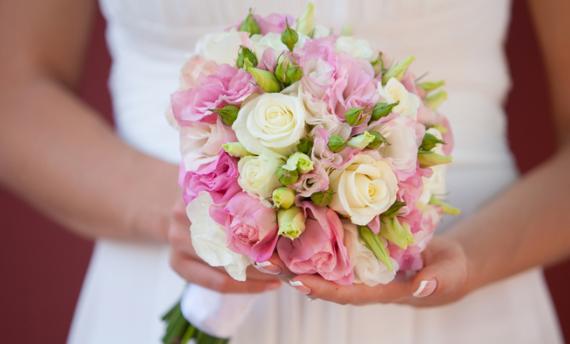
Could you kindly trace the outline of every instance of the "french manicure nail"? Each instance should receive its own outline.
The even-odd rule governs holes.
[[[305,295],[307,295],[311,293],[311,290],[307,287],[300,281],[296,281],[290,280],[289,283],[291,286],[301,293]]]
[[[417,289],[413,294],[413,296],[417,298],[421,298],[426,297],[432,294],[436,290],[437,286],[437,282],[434,278],[430,280],[422,280],[419,285]]]
[[[278,275],[281,273],[281,269],[279,266],[275,265],[268,261],[263,261],[265,262],[256,262],[254,265],[258,271],[268,274],[273,275]]]

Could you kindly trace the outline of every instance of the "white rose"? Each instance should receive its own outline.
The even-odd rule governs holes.
[[[270,32],[264,35],[253,35],[250,39],[251,45],[258,59],[261,60],[261,59],[266,48],[272,48],[278,57],[283,51],[288,51],[288,47],[282,42],[281,37],[281,33]],[[298,41],[295,46],[295,49],[302,47],[309,37],[298,33]]]
[[[334,194],[330,207],[339,213],[350,218],[351,222],[357,225],[366,225],[376,216],[386,211],[395,201],[398,188],[398,181],[391,167],[387,162],[369,154],[362,153],[355,156],[344,170],[337,170],[332,173],[330,177],[332,187]]]
[[[247,33],[234,31],[228,31],[226,32],[214,33],[203,36],[198,42],[196,48],[198,54],[208,60],[212,60],[219,64],[227,64],[234,65],[237,58],[240,45],[244,45],[248,39]]]
[[[387,140],[389,144],[383,145],[380,150],[383,157],[392,158],[392,166],[401,171],[407,173],[413,173],[416,168],[419,143],[416,133],[416,122],[408,118],[399,116],[379,126],[371,127],[370,129],[380,132]]]
[[[240,110],[237,118],[232,127],[234,130],[239,142],[244,146],[247,151],[258,155],[265,154],[276,154],[287,155],[293,152],[297,144],[305,133],[305,121],[306,115],[304,106],[298,97],[276,93],[266,93],[244,104]]]
[[[207,210],[212,203],[212,199],[208,193],[202,192],[198,197],[187,206],[186,211],[188,217],[192,223],[190,229],[193,248],[199,257],[212,267],[224,267],[228,274],[233,278],[239,281],[246,281],[246,270],[250,262],[246,256],[236,253],[230,249],[227,244],[227,239],[225,230],[210,217]]]
[[[228,127],[224,126],[220,119],[215,124],[200,122],[194,122],[189,126],[180,127],[180,144],[181,152],[184,162],[185,169],[189,171],[196,171],[201,165],[209,163],[217,159],[219,153],[224,143],[235,140],[233,133]]]
[[[347,248],[350,260],[355,276],[355,282],[364,284],[371,287],[381,284],[386,284],[390,282],[394,279],[399,268],[397,261],[391,258],[393,270],[391,271],[375,256],[373,252],[364,245],[361,241],[356,226],[352,224],[344,223],[343,226],[344,227],[345,239],[344,243]]]
[[[352,36],[342,36],[337,39],[335,46],[337,52],[343,52],[352,56],[356,58],[361,59],[368,61],[372,61],[377,58],[377,54],[367,40],[356,38]]]
[[[247,156],[240,159],[238,163],[238,167],[239,175],[238,182],[244,191],[264,199],[271,197],[273,191],[281,185],[276,175],[276,171],[282,163],[281,160],[273,155],[262,155],[260,156]]]
[[[378,86],[378,93],[389,103],[391,103],[400,102],[392,111],[401,115],[410,117],[415,119],[421,102],[420,98],[416,95],[408,91],[402,83],[395,78],[391,78],[383,88],[380,82]]]

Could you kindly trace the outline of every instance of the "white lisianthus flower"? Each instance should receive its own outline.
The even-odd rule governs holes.
[[[352,36],[340,36],[337,40],[335,44],[336,51],[345,53],[350,55],[356,58],[361,59],[368,61],[373,61],[377,56],[377,54],[367,40],[363,39],[356,38]]]
[[[282,42],[280,33],[271,32],[264,35],[253,35],[250,39],[251,45],[258,59],[261,60],[261,59],[266,48],[272,48],[275,52],[276,56],[279,56],[283,51],[288,51],[288,47]],[[309,37],[298,33],[298,40],[295,45],[295,49],[302,47]]]
[[[383,87],[380,82],[378,86],[378,91],[381,97],[385,99],[389,103],[399,102],[399,104],[393,108],[393,112],[415,119],[421,102],[420,98],[416,95],[408,91],[400,81],[395,78],[391,78]]]
[[[199,40],[196,46],[197,53],[207,60],[211,60],[219,64],[227,64],[234,65],[237,58],[240,45],[246,45],[248,38],[247,32],[228,31],[226,32],[212,33],[204,36]]]
[[[344,239],[344,243],[348,251],[350,261],[354,271],[356,283],[362,283],[371,287],[381,284],[387,284],[394,279],[399,268],[397,261],[391,258],[393,268],[391,272],[385,264],[380,261],[369,248],[363,244],[359,238],[358,230],[354,224],[348,223],[343,223],[344,231],[345,235]]]
[[[379,157],[369,153],[361,153],[354,157],[344,170],[337,170],[332,173],[330,177],[331,184],[334,194],[330,207],[339,213],[350,218],[351,222],[357,225],[366,225],[376,216],[384,212],[395,202],[398,189],[398,181],[390,165]]]
[[[384,144],[380,149],[381,156],[392,159],[392,165],[397,169],[405,173],[411,174],[415,172],[417,163],[418,146],[422,143],[418,141],[418,135],[416,132],[416,122],[409,118],[399,116],[387,122],[368,129],[377,131],[385,137],[389,144]]]
[[[281,159],[273,155],[262,155],[260,156],[247,156],[240,159],[238,163],[238,167],[239,175],[238,182],[244,191],[261,198],[266,199],[270,198],[274,190],[280,186],[280,183],[276,175],[276,171],[282,163]]]
[[[304,106],[298,97],[276,93],[266,93],[244,104],[240,110],[237,118],[232,126],[239,141],[245,148],[249,152],[260,155],[264,154],[283,155],[287,155],[293,152],[298,142],[305,135],[305,123],[306,115]]]
[[[225,230],[210,217],[206,210],[212,204],[212,200],[208,193],[203,192],[187,206],[186,211],[188,217],[192,223],[190,229],[193,248],[199,257],[212,267],[223,267],[232,278],[239,281],[246,281],[246,270],[250,262],[246,256],[236,253],[229,248],[227,244],[227,239]]]

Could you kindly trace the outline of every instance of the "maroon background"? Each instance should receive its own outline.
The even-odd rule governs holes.
[[[0,248],[0,343],[64,343],[92,248],[92,243],[78,238],[31,209],[14,196],[0,190],[0,225],[2,229]],[[547,103],[548,94],[539,94],[544,88],[536,85],[545,83],[544,74],[528,12],[524,1],[515,1],[512,21],[507,48],[514,85],[507,106],[510,120],[509,133],[511,145],[517,155],[519,167],[525,172],[548,157],[554,150],[551,119],[541,121],[531,120],[537,116],[549,116],[542,108]],[[106,83],[110,61],[104,41],[104,21],[98,13],[86,65],[85,74],[79,92],[82,98],[110,119],[110,104]],[[570,261],[547,270],[546,275],[567,340],[570,341],[570,296],[567,292],[570,288]],[[525,135],[531,129],[533,133],[532,145]]]

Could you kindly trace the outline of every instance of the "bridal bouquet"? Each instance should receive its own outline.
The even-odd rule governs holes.
[[[180,134],[181,159],[179,180],[192,222],[191,235],[195,252],[210,265],[224,268],[235,280],[245,281],[247,267],[277,255],[293,274],[315,274],[339,284],[363,283],[370,286],[389,283],[400,272],[415,271],[422,267],[421,255],[443,214],[458,212],[441,199],[445,194],[445,165],[451,162],[452,136],[448,120],[436,110],[447,97],[442,82],[421,81],[409,69],[413,56],[394,62],[362,39],[338,34],[314,24],[314,7],[310,5],[299,19],[277,13],[264,17],[250,12],[241,23],[222,32],[205,35],[200,41],[196,52],[183,67],[180,88],[171,97],[171,113]],[[229,310],[219,308],[239,296],[218,294],[204,289],[191,289],[194,296],[185,293],[182,302],[165,315],[168,327],[164,342],[216,342],[216,336],[230,336],[232,331],[217,331],[216,326],[227,327],[228,318],[242,318],[245,306],[235,315],[228,317]],[[240,296],[239,305],[247,303],[255,296]],[[212,296],[216,302],[203,302]]]

